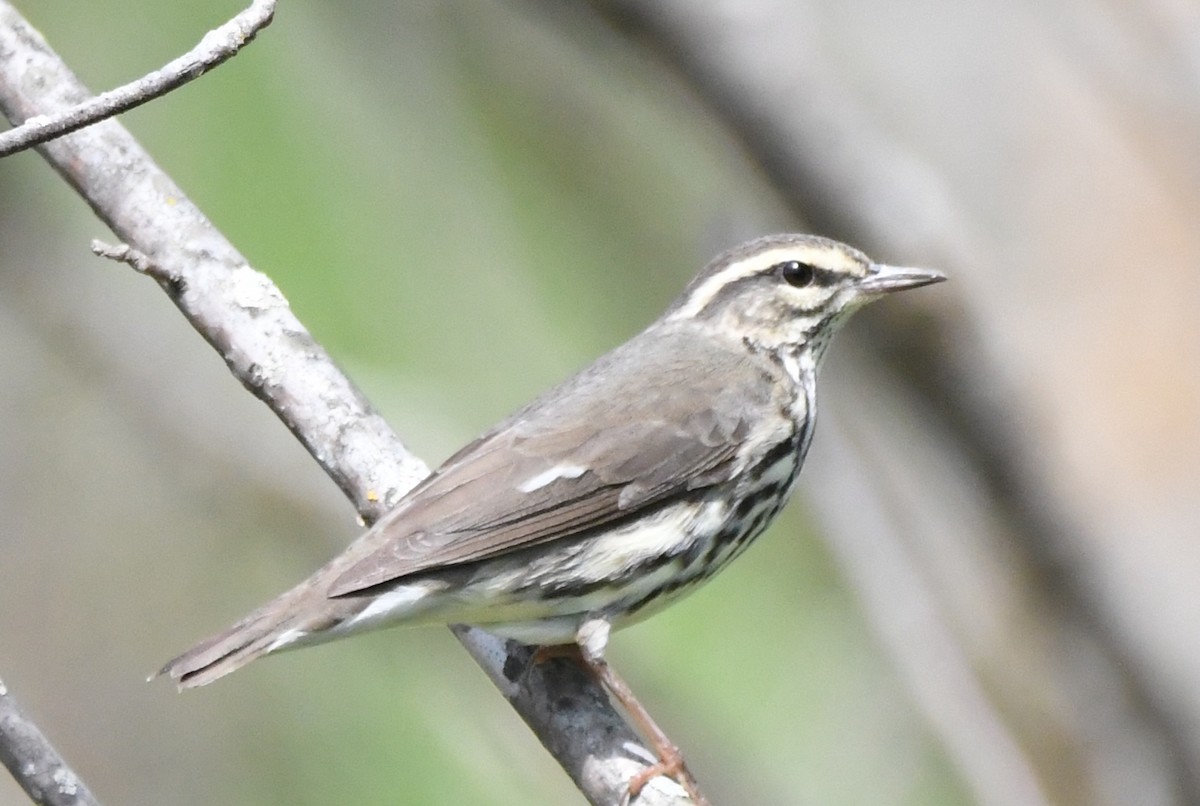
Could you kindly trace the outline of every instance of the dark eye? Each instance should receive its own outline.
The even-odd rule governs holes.
[[[775,270],[783,280],[794,287],[803,288],[813,285],[817,276],[817,270],[809,264],[798,261],[786,261],[775,266]]]

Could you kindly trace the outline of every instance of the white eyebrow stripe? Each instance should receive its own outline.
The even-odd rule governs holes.
[[[670,318],[675,319],[692,319],[708,306],[716,295],[732,280],[739,276],[747,276],[753,272],[748,271],[747,261],[739,261],[728,266],[709,278],[692,292],[688,299],[687,304],[675,311]]]
[[[709,305],[719,292],[733,280],[759,273],[776,264],[793,260],[835,271],[851,271],[856,265],[855,258],[842,250],[816,244],[805,246],[793,245],[783,246],[754,254],[731,263],[707,279],[690,294],[686,304],[672,313],[670,319],[687,319],[695,317]]]
[[[581,476],[589,469],[583,466],[572,464],[559,464],[531,477],[518,485],[516,489],[521,492],[528,493],[539,489],[559,479],[573,479]]]

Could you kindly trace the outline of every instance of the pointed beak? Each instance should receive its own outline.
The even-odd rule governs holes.
[[[898,267],[881,264],[872,264],[872,272],[858,283],[857,290],[864,295],[873,296],[914,288],[941,282],[948,278],[940,272],[930,269],[907,267]]]

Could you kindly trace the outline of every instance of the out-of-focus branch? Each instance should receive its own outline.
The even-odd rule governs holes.
[[[195,48],[158,69],[133,82],[79,102],[74,106],[51,115],[32,116],[0,135],[0,157],[8,156],[129,110],[171,91],[196,78],[234,56],[255,37],[258,31],[270,23],[275,9],[275,0],[254,0],[250,6],[227,22],[205,35]],[[0,58],[10,58],[9,54],[0,52]]]
[[[79,777],[18,705],[2,680],[0,680],[0,760],[33,801],[44,806],[98,806],[98,802]]]
[[[887,259],[937,266],[952,276],[956,267],[970,266],[975,251],[967,225],[955,212],[954,201],[935,173],[878,128],[854,100],[838,89],[837,76],[821,60],[822,47],[805,47],[812,30],[803,7],[780,0],[718,0],[701,6],[681,0],[644,3],[627,0],[592,0],[591,5],[612,25],[642,43],[682,75],[695,92],[744,145],[797,215],[819,231],[854,242]],[[1106,661],[1122,684],[1121,696],[1129,698],[1172,756],[1164,773],[1194,802],[1200,797],[1200,770],[1188,750],[1187,730],[1177,713],[1161,697],[1135,650],[1098,616],[1087,577],[1065,560],[1064,547],[1080,544],[1079,526],[1051,499],[1021,428],[1021,401],[998,371],[979,371],[980,367],[995,368],[971,325],[951,311],[923,308],[925,296],[896,301],[870,318],[888,331],[875,341],[947,427],[989,488],[989,493],[1048,590],[1054,590],[1063,621],[1085,627],[1107,655]],[[923,327],[913,328],[910,313],[920,309]],[[1082,738],[1080,748],[1096,744]]]
[[[908,520],[887,496],[886,483],[866,451],[852,439],[833,411],[822,414],[822,472],[811,475],[808,500],[823,530],[838,536],[829,542],[859,595],[874,631],[924,716],[935,728],[980,806],[1050,806],[1032,764],[987,696],[967,656],[956,639],[900,533]]]
[[[275,412],[351,500],[366,521],[373,521],[429,471],[422,461],[410,453],[355,386],[340,371],[294,315],[278,288],[265,276],[253,269],[117,121],[108,120],[38,147],[45,158],[79,192],[110,229],[133,250],[128,256],[159,283],[192,325],[223,357],[233,375]],[[546,663],[527,673],[527,650],[479,630],[459,629],[455,633],[593,804],[616,804],[624,797],[626,781],[654,762],[632,729],[619,717],[595,682],[562,663]],[[89,93],[47,45],[7,2],[0,0],[0,104],[11,121],[53,115],[88,101]],[[676,783],[657,777],[637,798],[638,806],[683,805],[690,802]]]

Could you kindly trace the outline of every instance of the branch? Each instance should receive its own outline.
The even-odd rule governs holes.
[[[0,760],[32,800],[45,806],[99,806],[98,802],[87,788],[32,720],[27,717],[10,693],[2,680],[0,680]]]
[[[375,520],[429,471],[424,462],[414,457],[293,314],[281,292],[267,277],[253,269],[116,120],[107,120],[41,147],[40,152],[77,191],[146,268],[194,327],[220,353],[235,376],[274,411],[350,499],[367,522]],[[548,662],[526,674],[528,649],[478,630],[462,628],[455,634],[593,804],[618,804],[632,775],[649,766],[653,757],[591,679],[566,663]],[[0,2],[0,105],[11,120],[58,113],[87,101],[87,90],[8,2]],[[637,806],[689,803],[678,784],[657,777],[641,792]]]
[[[52,114],[30,115],[20,124],[0,135],[0,158],[32,147],[129,110],[169,92],[196,78],[234,56],[263,28],[272,21],[276,0],[254,0],[250,6],[224,24],[206,34],[195,48],[161,68],[133,82],[82,101],[74,106]],[[0,58],[9,58],[5,51]]]

